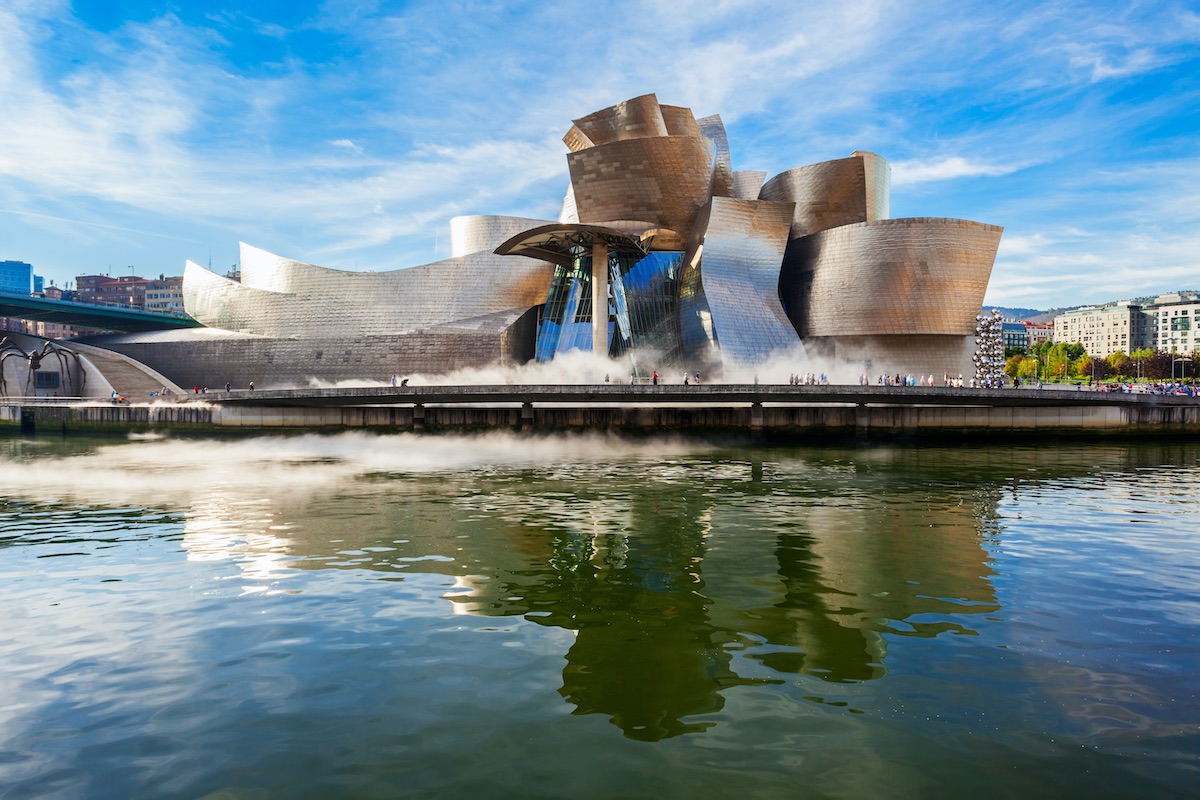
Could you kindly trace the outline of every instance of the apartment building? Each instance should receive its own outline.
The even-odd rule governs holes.
[[[1053,335],[1054,342],[1075,343],[1083,345],[1087,353],[1094,358],[1104,358],[1118,351],[1128,352],[1148,346],[1149,327],[1148,318],[1141,305],[1133,301],[1124,300],[1099,306],[1086,307],[1066,312],[1055,317]]]
[[[1200,314],[1200,293],[1180,292],[1156,296],[1153,303],[1146,306],[1145,311],[1149,324],[1150,347],[1165,352],[1191,353],[1200,347],[1200,332],[1197,319]]]

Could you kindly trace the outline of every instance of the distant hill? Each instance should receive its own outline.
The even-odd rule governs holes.
[[[1054,309],[1047,311],[1029,308],[985,306],[984,311],[997,310],[1003,318],[1043,323],[1053,321],[1055,315],[1062,313],[1063,309]]]

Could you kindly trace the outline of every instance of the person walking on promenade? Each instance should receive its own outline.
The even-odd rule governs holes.
[[[653,385],[658,385],[659,380],[659,376],[656,370],[652,374],[652,381]]]
[[[230,382],[227,381],[225,385],[225,390],[227,393],[231,391],[232,386]]]
[[[249,392],[254,390],[254,385],[253,381],[251,381],[248,388]]]

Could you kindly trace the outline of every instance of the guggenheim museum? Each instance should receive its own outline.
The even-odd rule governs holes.
[[[765,172],[734,170],[723,121],[644,95],[576,119],[563,138],[570,181],[557,221],[492,215],[451,219],[451,258],[383,273],[342,271],[291,260],[242,244],[239,281],[222,277],[189,260],[182,283],[186,310],[203,328],[94,336],[84,341],[136,360],[183,386],[257,383],[262,387],[448,371],[503,362],[547,361],[573,349],[607,354],[637,372],[673,367],[718,376],[731,365],[755,365],[783,352],[803,370],[803,361],[859,363],[863,371],[932,374],[970,371],[974,329],[1003,229],[994,225],[945,218],[889,218],[890,167],[882,157],[869,152],[789,170],[768,179]]]

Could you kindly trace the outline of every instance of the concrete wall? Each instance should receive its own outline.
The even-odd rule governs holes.
[[[1008,436],[1037,434],[1200,435],[1200,405],[1135,407],[1099,406],[1039,407],[822,406],[758,407],[741,406],[629,407],[578,406],[498,407],[330,407],[318,408],[229,406],[194,404],[166,404],[151,406],[92,405],[0,406],[0,430],[20,430],[23,411],[37,433],[120,432],[157,429],[183,432],[252,431],[310,428],[373,428],[387,430],[461,431],[496,429],[566,430],[609,430],[627,432],[735,432],[762,431],[764,435],[835,434],[881,436],[939,436],[961,434]]]

